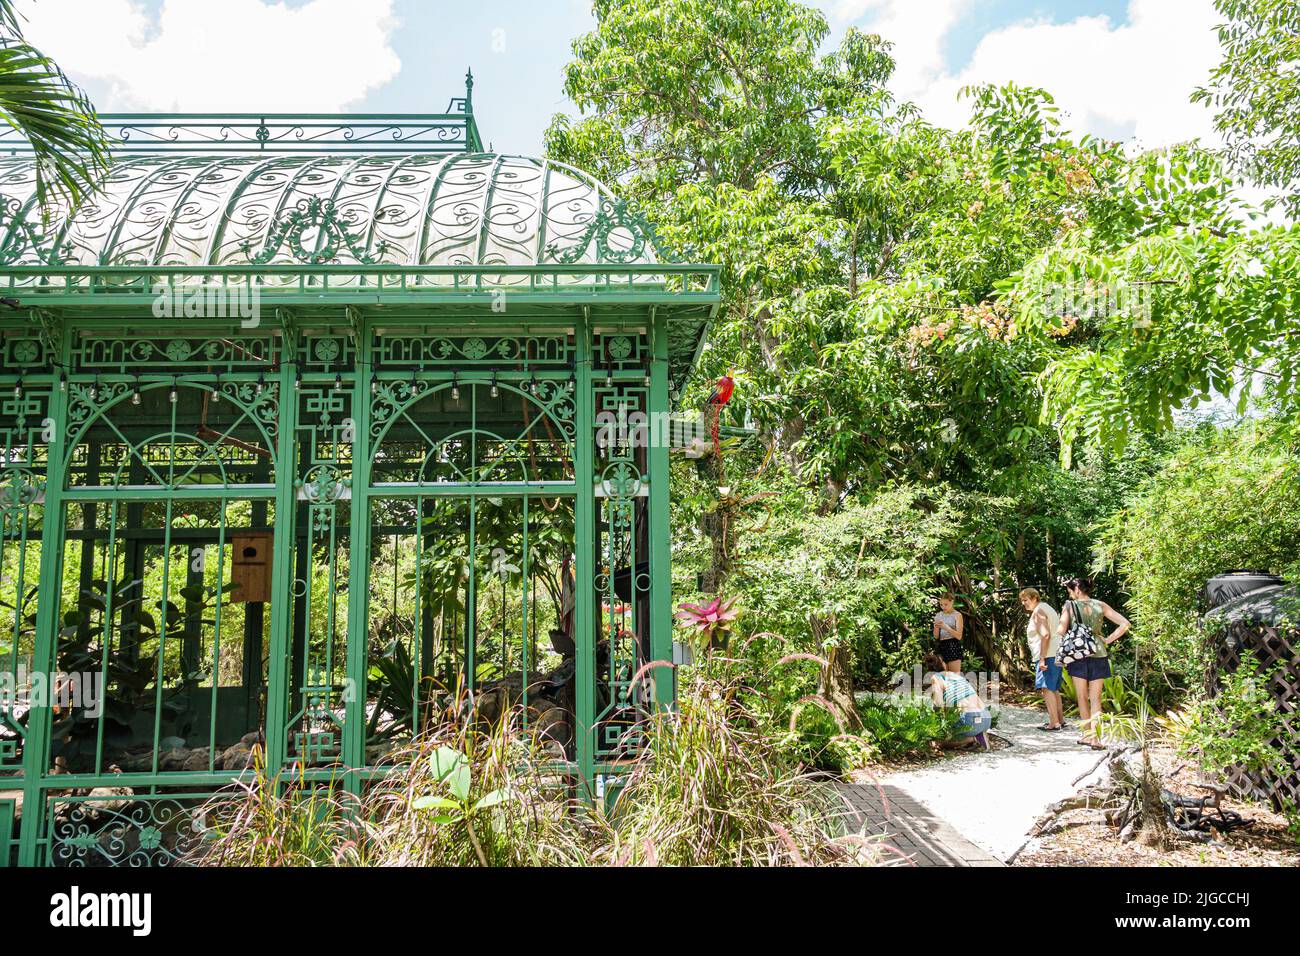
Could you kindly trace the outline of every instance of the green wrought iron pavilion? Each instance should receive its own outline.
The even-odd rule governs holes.
[[[101,117],[115,139],[114,161],[97,194],[76,207],[37,205],[31,151],[13,135],[0,135],[0,667],[0,865],[143,865],[175,862],[192,834],[191,808],[250,769],[259,751],[270,770],[360,790],[405,738],[467,706],[487,721],[517,706],[546,738],[558,774],[593,795],[634,751],[636,721],[674,698],[671,633],[667,442],[636,439],[636,424],[665,420],[719,301],[717,268],[667,261],[649,225],[593,177],[557,162],[485,152],[472,114],[472,80],[444,114],[389,116],[118,115]]]

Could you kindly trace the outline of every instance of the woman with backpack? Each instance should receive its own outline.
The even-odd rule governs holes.
[[[1130,622],[1106,603],[1091,598],[1092,580],[1076,577],[1066,583],[1070,600],[1062,607],[1057,633],[1062,637],[1059,654],[1066,662],[1066,670],[1074,682],[1082,732],[1078,743],[1100,750],[1105,748],[1098,735],[1098,722],[1102,712],[1101,698],[1104,680],[1112,676],[1107,647],[1129,631]],[[1104,623],[1107,619],[1116,626],[1109,636],[1104,634]]]

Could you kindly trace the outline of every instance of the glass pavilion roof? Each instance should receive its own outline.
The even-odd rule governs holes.
[[[554,161],[489,153],[250,155],[148,155],[117,157],[99,195],[77,207],[56,204],[44,217],[35,197],[35,163],[25,157],[0,158],[0,266],[219,266],[318,263],[417,266],[521,266],[600,263],[649,264],[655,261],[652,244],[630,229],[596,230],[590,224],[617,204],[612,191],[586,173]]]
[[[44,211],[35,199],[35,165],[29,143],[0,123],[0,294],[11,307],[61,310],[62,314],[125,314],[151,302],[160,290],[257,288],[273,304],[297,309],[384,308],[391,315],[439,306],[460,316],[506,293],[539,316],[580,307],[598,325],[657,313],[667,324],[672,382],[679,389],[699,354],[709,321],[721,303],[719,267],[679,262],[663,253],[651,224],[593,176],[559,162],[485,151],[471,105],[472,80],[467,76],[466,97],[453,99],[444,113],[391,115],[117,114],[99,116],[111,140],[112,162],[99,191],[77,205],[55,198]]]

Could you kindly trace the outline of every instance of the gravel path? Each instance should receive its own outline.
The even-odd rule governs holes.
[[[994,733],[1012,741],[1011,747],[988,752],[972,751],[914,770],[896,772],[880,778],[880,782],[899,789],[951,825],[953,829],[1000,860],[1006,861],[1028,840],[1028,830],[1050,804],[1076,791],[1070,782],[1098,762],[1101,753],[1077,744],[1078,732],[1071,720],[1061,732],[1049,733],[1034,729],[1045,721],[1045,711],[1003,705]]]

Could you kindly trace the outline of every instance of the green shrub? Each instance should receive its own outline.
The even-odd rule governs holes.
[[[1295,542],[1300,539],[1300,457],[1279,437],[1275,423],[1263,422],[1230,430],[1198,429],[1160,472],[1151,477],[1108,526],[1103,536],[1102,559],[1117,565],[1129,591],[1128,612],[1134,623],[1133,639],[1152,669],[1181,690],[1198,687],[1208,666],[1206,643],[1200,630],[1198,596],[1207,579],[1230,568],[1251,568],[1293,575],[1300,567]]]
[[[862,733],[884,759],[895,759],[930,752],[933,743],[940,743],[956,736],[960,723],[959,713],[953,709],[933,707],[921,698],[889,700],[873,697],[860,704],[859,711],[862,721]]]
[[[846,732],[824,708],[812,705],[800,709],[794,717],[793,724],[787,731],[783,741],[788,752],[801,763],[811,768],[838,774],[845,774],[867,767],[878,760],[879,754],[873,742],[862,734]]]

